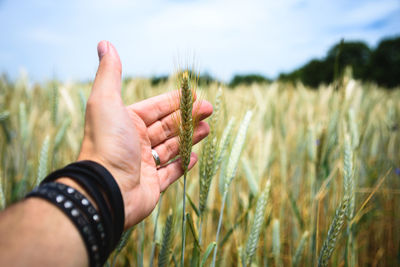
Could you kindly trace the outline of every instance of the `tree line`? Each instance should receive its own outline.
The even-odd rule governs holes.
[[[306,85],[313,87],[317,87],[320,83],[330,83],[336,78],[341,76],[346,66],[351,66],[354,78],[369,82],[374,82],[381,86],[389,88],[393,88],[400,85],[400,37],[388,38],[381,41],[375,49],[371,49],[368,45],[363,42],[348,42],[342,41],[332,47],[324,58],[320,59],[313,59],[301,67],[289,73],[284,73],[279,75],[278,79],[284,81],[301,81]]]
[[[299,81],[308,86],[315,88],[324,83],[329,84],[342,75],[346,67],[349,66],[353,69],[353,77],[367,82],[373,82],[381,86],[388,88],[392,88],[400,86],[400,37],[387,38],[380,41],[376,48],[370,48],[365,42],[359,41],[341,41],[330,48],[325,57],[318,59],[313,59],[299,68],[289,73],[281,73],[276,80],[287,82],[295,82]],[[260,74],[239,74],[233,76],[228,85],[233,88],[239,85],[248,85],[254,83],[268,83],[273,80]],[[208,73],[199,76],[199,86],[207,86],[211,83],[218,81]],[[168,76],[158,76],[150,79],[153,86],[168,79]]]

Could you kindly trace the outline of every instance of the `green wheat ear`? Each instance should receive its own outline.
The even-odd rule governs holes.
[[[181,160],[181,166],[185,174],[188,170],[188,167],[190,162],[190,158],[192,147],[192,141],[194,128],[192,115],[194,99],[193,93],[190,87],[190,79],[188,71],[184,71],[182,74],[180,84],[180,116],[181,114],[179,129],[179,152]]]
[[[322,267],[327,266],[330,258],[334,250],[340,234],[344,224],[348,204],[348,200],[346,197],[345,200],[339,204],[332,222],[329,228],[327,237],[324,242],[321,250],[318,262],[318,267]]]
[[[257,245],[264,221],[264,217],[268,198],[270,190],[270,180],[268,180],[265,188],[259,197],[257,204],[254,218],[253,223],[251,227],[250,233],[247,241],[245,254],[246,258],[245,262],[246,266],[250,266],[252,258],[257,248]]]
[[[347,208],[347,214],[346,214],[349,220],[351,220],[353,216],[354,210],[355,194],[354,196],[355,185],[353,173],[353,153],[350,142],[350,138],[348,134],[345,135],[344,148],[344,166],[343,175],[344,193],[344,197],[348,199],[349,200],[349,204]]]
[[[229,187],[230,184],[235,176],[237,169],[241,153],[243,149],[246,137],[247,132],[253,112],[251,111],[247,111],[242,122],[240,126],[232,147],[229,158],[229,162],[227,163],[225,177],[225,188]]]
[[[329,228],[327,237],[324,242],[321,250],[318,262],[319,267],[327,266],[330,258],[334,250],[340,234],[344,225],[346,217],[350,218],[353,216],[354,204],[354,190],[353,167],[353,153],[351,147],[350,141],[350,137],[346,132],[344,143],[344,162],[343,179],[344,193],[341,202],[337,208],[332,222]]]
[[[36,186],[40,184],[40,183],[45,177],[47,173],[48,157],[48,153],[50,140],[49,136],[46,136],[44,140],[41,148],[40,153],[38,168],[36,183]]]
[[[210,121],[210,131],[209,135],[205,141],[200,160],[199,175],[200,176],[199,183],[200,187],[199,204],[199,208],[200,216],[202,216],[207,204],[207,200],[209,192],[211,182],[216,172],[217,166],[217,143],[216,128],[217,126],[220,107],[222,93],[222,89],[220,87],[216,96],[213,114]]]
[[[174,232],[174,228],[173,226],[174,222],[174,218],[172,213],[171,210],[166,220],[165,226],[163,231],[162,238],[161,248],[158,261],[158,265],[159,267],[164,266],[168,266],[169,261],[169,257],[171,249],[171,245],[173,238]]]

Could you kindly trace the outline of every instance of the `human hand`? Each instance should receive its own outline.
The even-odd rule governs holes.
[[[176,114],[179,104],[178,94],[168,93],[144,100],[126,107],[121,98],[121,75],[122,69],[120,59],[114,46],[106,41],[101,41],[98,45],[98,51],[100,63],[87,105],[85,121],[84,136],[78,160],[93,160],[103,165],[111,172],[119,186],[123,197],[125,209],[125,229],[137,223],[149,215],[156,205],[161,192],[163,191],[183,174],[179,160],[165,164],[179,154],[179,143],[177,135]],[[209,134],[209,126],[203,120],[212,114],[212,105],[206,101],[201,101],[198,109],[194,110],[200,121],[193,134],[193,144],[197,143]],[[154,148],[160,157],[161,167],[157,168],[151,152]],[[189,170],[197,162],[197,156],[192,152]]]

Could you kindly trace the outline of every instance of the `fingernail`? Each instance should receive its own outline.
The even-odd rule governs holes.
[[[97,49],[98,53],[99,60],[101,60],[103,56],[107,53],[109,49],[109,45],[108,41],[101,41],[98,45]]]
[[[114,55],[116,54],[116,49],[114,45],[110,42],[109,43],[110,52]]]

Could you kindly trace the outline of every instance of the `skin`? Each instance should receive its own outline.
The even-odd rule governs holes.
[[[98,44],[99,66],[87,105],[83,143],[77,160],[93,160],[103,165],[111,172],[120,188],[124,200],[125,216],[125,229],[136,224],[148,216],[157,204],[161,192],[183,175],[179,160],[166,164],[178,154],[179,143],[176,134],[179,101],[177,92],[163,94],[128,106],[124,105],[120,95],[122,70],[120,58],[114,46],[105,40]],[[50,203],[38,198],[30,198],[11,206],[0,214],[0,266],[88,266],[88,259],[84,243],[74,225],[63,213]],[[194,112],[200,121],[194,132],[193,143],[197,143],[209,134],[209,126],[203,120],[212,114],[212,105],[206,101],[200,101]],[[87,196],[86,192],[71,179],[65,177],[58,180],[77,189]],[[161,166],[157,168],[150,149],[155,149],[160,156]],[[197,155],[192,153],[189,169],[197,162]]]

